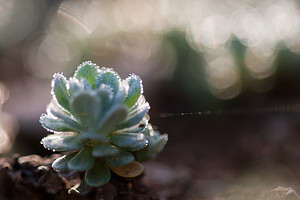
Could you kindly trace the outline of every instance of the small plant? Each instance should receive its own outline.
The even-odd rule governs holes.
[[[111,179],[111,170],[119,176],[128,177],[133,177],[137,176],[143,172],[143,166],[139,163],[153,158],[162,150],[168,139],[167,134],[162,135],[152,129],[148,115],[149,105],[142,94],[143,88],[141,79],[136,75],[132,74],[122,81],[118,74],[113,70],[109,68],[100,68],[94,64],[88,61],[81,64],[69,80],[61,73],[54,74],[52,85],[52,94],[53,98],[51,102],[47,107],[47,114],[42,114],[40,118],[40,122],[44,128],[54,133],[42,139],[41,143],[46,148],[53,151],[66,152],[66,154],[54,161],[52,167],[59,170],[64,170],[66,169],[86,172],[84,180],[89,186],[96,187],[106,184]]]

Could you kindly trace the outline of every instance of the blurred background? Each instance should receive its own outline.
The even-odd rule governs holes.
[[[149,170],[158,175],[149,177],[149,182],[160,189],[160,195],[167,199],[210,199],[217,194],[221,195],[218,199],[234,198],[236,185],[270,189],[274,186],[281,185],[299,188],[300,146],[300,17],[300,3],[296,0],[139,0],[50,0],[0,0],[0,152],[4,155],[15,153],[49,155],[39,142],[47,133],[38,122],[40,114],[46,111],[46,106],[50,101],[50,83],[54,72],[63,72],[68,78],[82,61],[89,60],[101,66],[114,68],[123,79],[130,73],[138,74],[143,79],[144,93],[151,106],[151,122],[163,133],[168,133],[170,140],[164,152],[154,161],[148,164]],[[201,111],[205,114],[182,115],[179,113],[196,113]]]

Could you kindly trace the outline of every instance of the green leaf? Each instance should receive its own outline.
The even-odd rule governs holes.
[[[111,86],[106,86],[102,85],[96,92],[96,94],[100,100],[101,106],[101,110],[99,114],[99,119],[102,118],[106,111],[111,107],[112,103],[113,93],[111,88],[109,87]]]
[[[153,145],[152,143],[151,148],[152,150],[151,151],[155,153],[156,154],[157,154],[162,151],[168,140],[168,135],[166,134],[161,135],[156,132],[156,134],[158,134],[154,141],[152,141]]]
[[[103,86],[105,85],[101,86],[97,91],[97,94],[100,99],[101,99],[103,106],[108,107],[111,102],[113,95],[113,94],[112,90],[110,86]]]
[[[99,75],[99,70],[97,66],[91,62],[89,61],[87,61],[78,66],[78,67],[74,75],[74,77],[75,77],[80,80],[83,78],[87,80],[91,88],[94,89],[95,87],[96,80],[98,75]]]
[[[108,165],[113,166],[122,166],[127,164],[133,161],[134,161],[134,156],[130,153],[125,151],[121,151],[115,156],[111,156],[106,158],[105,161]]]
[[[95,87],[96,88],[100,87],[102,84],[110,86],[112,89],[114,94],[116,94],[117,93],[119,89],[120,81],[121,80],[119,76],[116,72],[111,69],[103,69],[100,73],[100,74],[97,78],[96,82]]]
[[[149,143],[147,147],[137,152],[136,153],[136,160],[141,161],[139,162],[144,162],[148,160],[153,159],[156,155],[162,151],[168,140],[168,136],[167,134],[159,135],[161,134],[157,131],[154,131],[152,128],[151,124],[148,124],[146,128],[143,132],[146,138],[148,139]]]
[[[147,148],[149,148],[152,153],[156,154],[162,151],[164,147],[168,140],[168,136],[167,134],[163,134],[161,135],[158,131],[154,131],[151,124],[148,124],[143,133],[148,140],[149,142],[149,144]]]
[[[93,156],[98,157],[114,156],[115,155],[119,153],[119,149],[117,147],[107,144],[103,144],[101,145],[95,145],[93,149]]]
[[[150,104],[146,103],[134,112],[131,113],[126,119],[126,120],[116,127],[119,129],[121,129],[131,127],[135,125],[139,124],[148,111],[149,109],[149,105]]]
[[[140,95],[139,99],[137,101],[134,106],[133,105],[130,109],[130,113],[133,112],[135,112],[135,110],[140,108],[142,106],[147,103],[149,105],[147,101],[146,103],[146,100],[144,96],[142,95]]]
[[[125,133],[121,134],[117,134],[113,135],[110,137],[110,141],[117,146],[121,148],[123,148],[130,151],[137,151],[141,149],[146,147],[148,145],[148,141],[143,134],[139,133]]]
[[[84,78],[83,78],[79,81],[82,83],[84,90],[92,91],[92,89],[89,82],[87,82],[89,81]]]
[[[69,80],[69,91],[68,89],[70,96],[71,97],[84,90],[84,85],[77,79],[73,77],[72,76]]]
[[[84,124],[89,127],[94,127],[98,120],[99,115],[100,111],[100,101],[97,95],[94,93],[87,92],[85,91],[86,92],[81,92],[72,98],[71,103],[71,107],[73,112],[80,120],[82,124]]]
[[[109,182],[111,176],[109,168],[100,160],[96,160],[96,161],[93,167],[87,170],[85,176],[85,180],[87,184],[93,187],[96,187],[101,186]]]
[[[109,110],[100,122],[99,124],[96,132],[104,135],[108,135],[110,133],[115,129],[117,124],[118,124],[125,119],[128,113],[128,109],[126,107],[117,105],[118,106],[115,106]]]
[[[126,79],[127,83],[128,81],[129,87],[128,94],[125,100],[124,104],[128,106],[130,108],[135,105],[135,104],[139,98],[143,91],[142,85],[142,81],[141,80],[137,75],[133,74]]]
[[[119,129],[115,131],[114,130],[114,134],[118,134],[129,133],[138,133],[142,132],[145,128],[145,126],[140,126],[140,124],[138,124],[138,125],[127,128],[121,129]]]
[[[71,127],[72,127],[77,130],[79,130],[81,127],[79,123],[77,121],[70,113],[63,110],[57,105],[56,101],[52,101],[47,107],[47,112],[48,116],[50,116],[52,115],[57,118],[62,120],[63,121]]]
[[[145,128],[142,133],[146,136],[149,136],[153,137],[154,131],[152,126],[149,122]]]
[[[43,125],[42,126],[49,131],[66,132],[73,131],[77,131],[79,127],[74,124],[74,126],[61,119],[55,118],[45,114],[41,114],[39,122]]]
[[[63,170],[68,169],[68,162],[75,156],[77,152],[72,152],[74,153],[71,153],[67,155],[65,155],[56,159],[52,164],[52,167],[58,170]]]
[[[52,93],[54,97],[59,104],[60,105],[64,108],[69,111],[70,109],[69,99],[69,95],[67,89],[67,81],[65,77],[61,74],[54,74],[52,82]]]
[[[155,158],[156,154],[152,152],[150,146],[149,148],[149,144],[147,147],[135,153],[136,159],[137,161],[141,162],[145,162],[147,161]]]
[[[105,135],[97,133],[91,132],[81,132],[78,137],[82,139],[87,139],[91,140],[100,141],[104,143],[108,142],[108,138]]]
[[[67,133],[57,133],[49,135],[48,136],[43,138],[41,142],[44,146],[45,148],[50,149],[56,151],[68,151],[77,150],[82,148],[84,144],[84,142],[83,140],[79,140],[77,134],[69,132]]]
[[[71,159],[68,163],[68,168],[74,170],[83,171],[88,169],[92,167],[93,167],[95,160],[93,156],[92,155],[92,148],[88,147],[87,147],[85,148],[84,148]]]
[[[124,104],[125,97],[127,96],[129,88],[128,82],[125,80],[123,80],[120,84],[119,91],[114,95],[113,104]]]

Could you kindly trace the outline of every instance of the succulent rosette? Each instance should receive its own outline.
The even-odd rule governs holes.
[[[100,68],[89,61],[81,64],[74,73],[74,76],[68,79],[61,73],[54,74],[52,84],[52,94],[53,98],[51,102],[47,107],[47,113],[41,115],[40,122],[44,128],[53,133],[42,139],[41,143],[48,149],[53,151],[66,152],[63,156],[57,159],[53,162],[52,167],[59,170],[75,170],[85,172],[85,182],[90,186],[97,187],[105,184],[110,181],[112,171],[119,175],[127,177],[133,177],[139,175],[143,170],[143,166],[137,161],[144,161],[152,158],[164,148],[168,138],[166,134],[162,135],[152,129],[152,125],[148,123],[149,120],[148,111],[150,107],[143,94],[143,88],[141,79],[135,74],[129,75],[125,80],[121,80],[118,74],[113,70],[109,68]],[[122,171],[125,167],[126,171]]]

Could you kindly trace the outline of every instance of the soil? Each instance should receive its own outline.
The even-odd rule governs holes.
[[[69,188],[79,183],[81,175],[80,173],[67,171],[57,172],[51,168],[51,164],[58,155],[54,155],[50,157],[41,157],[37,155],[23,156],[23,157],[15,155],[11,158],[4,157],[0,159],[0,199],[3,200],[72,200],[132,200],[158,200],[159,198],[144,184],[143,175],[135,178],[123,178],[113,174],[110,183],[109,183],[102,187],[84,190],[80,195]]]
[[[296,193],[300,191],[300,131],[298,115],[256,115],[222,116],[192,116],[168,118],[155,122],[162,133],[166,130],[169,134],[169,141],[164,151],[154,161],[145,164],[146,173],[145,178],[161,199],[177,200],[273,200],[300,199]],[[291,198],[287,194],[295,194]],[[170,127],[174,127],[176,125],[170,132]]]

